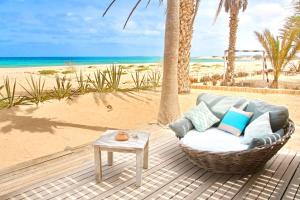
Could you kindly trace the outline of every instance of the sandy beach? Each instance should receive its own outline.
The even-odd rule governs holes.
[[[62,100],[60,101],[52,99],[43,103],[38,106],[32,105],[27,105],[17,106],[10,109],[6,109],[0,110],[0,146],[2,147],[0,151],[0,169],[8,166],[64,150],[69,147],[73,147],[92,142],[108,129],[141,129],[150,124],[156,122],[160,96],[159,87],[155,90],[135,92],[137,91],[106,93],[90,93],[76,97],[71,101]],[[105,70],[109,65],[85,65],[81,66],[30,67],[22,68],[0,68],[0,85],[6,76],[12,80],[16,79],[18,84],[17,89],[17,93],[24,93],[24,89],[19,85],[26,86],[27,84],[26,79],[32,75],[36,78],[41,76],[46,82],[45,87],[46,91],[54,88],[56,75],[61,77],[65,76],[71,79],[74,87],[77,87],[76,78],[76,73],[82,72],[85,77],[92,74],[98,70]],[[197,95],[203,92],[223,93],[222,94],[243,96],[253,99],[262,99],[280,105],[285,105],[289,107],[291,117],[299,127],[300,123],[300,115],[299,108],[300,96],[273,94],[259,94],[235,92],[193,90],[190,95],[180,95],[180,101],[182,114],[194,105]],[[131,65],[125,63],[120,88],[133,88],[133,81],[130,75],[140,68],[142,73],[147,73],[153,71],[162,71],[161,64],[157,63],[147,64],[140,64]],[[191,75],[204,76],[223,73],[224,68],[221,63],[191,63]],[[241,71],[248,72],[261,70],[261,66],[259,62],[238,62],[237,67],[237,72]],[[300,150],[300,133],[296,132],[286,147],[296,150]],[[298,74],[297,76],[286,76],[286,79],[298,82],[300,78]],[[40,75],[44,70],[54,70],[55,73],[48,75]],[[253,77],[261,81],[263,76]],[[112,106],[112,110],[107,108],[108,105]],[[72,71],[69,73],[62,73],[66,71]]]
[[[51,100],[39,105],[38,107],[25,105],[19,106],[9,109],[0,110],[0,146],[2,147],[0,151],[0,168],[7,167],[22,162],[60,151],[69,147],[73,147],[92,142],[108,129],[142,129],[152,123],[156,123],[158,109],[160,96],[159,90],[155,91],[127,92],[110,93],[101,95],[93,93],[82,95],[71,101],[65,101]],[[230,95],[244,96],[253,99],[262,99],[275,104],[284,105],[290,107],[290,114],[298,129],[289,142],[285,147],[294,150],[300,151],[300,135],[299,131],[300,119],[299,104],[300,100],[300,96],[273,94],[262,94],[214,91],[193,90],[190,95],[180,95],[180,102],[182,114],[196,104],[195,100],[198,95],[203,92],[220,93]],[[106,105],[111,105],[113,109],[108,109]]]
[[[45,89],[48,90],[53,89],[55,82],[55,76],[65,77],[64,76],[72,81],[73,85],[77,85],[76,78],[76,73],[78,74],[82,73],[86,79],[88,76],[92,77],[94,73],[98,70],[104,71],[113,65],[103,64],[97,65],[74,65],[56,66],[32,67],[10,68],[0,68],[0,85],[2,85],[5,77],[8,77],[12,80],[17,80],[18,85],[17,88],[17,92],[21,92],[25,90],[20,86],[28,87],[26,79],[29,79],[31,75],[37,80],[40,76],[45,82]],[[236,77],[236,81],[245,83],[249,82],[250,86],[267,87],[269,83],[267,83],[267,77],[256,73],[263,70],[261,61],[248,61],[242,60],[236,62],[235,72],[237,73],[247,74],[247,76],[240,77]],[[162,63],[137,63],[135,64],[116,64],[116,66],[123,66],[123,74],[121,80],[121,87],[126,87],[133,84],[131,74],[134,74],[138,70],[142,75],[145,74],[151,73],[151,71],[158,71],[162,73]],[[224,64],[221,62],[202,62],[200,63],[190,62],[190,77],[195,80],[200,81],[202,77],[212,77],[216,75],[221,76],[224,72]],[[282,74],[280,78],[280,88],[296,89],[300,89],[300,74],[296,74],[292,76],[288,74]],[[268,75],[270,82],[272,79],[272,73],[269,73]],[[48,74],[43,74],[43,72],[49,73],[46,71],[52,71]],[[268,64],[268,69],[270,69],[270,64]],[[211,84],[210,82],[205,84]]]

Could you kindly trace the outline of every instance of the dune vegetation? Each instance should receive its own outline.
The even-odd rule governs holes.
[[[8,79],[10,78],[5,76],[4,83],[0,88],[0,109],[13,107],[17,105],[32,104],[38,104],[51,99],[57,99],[61,100],[63,99],[72,100],[72,97],[93,92],[100,93],[105,93],[121,91],[139,90],[160,87],[161,75],[160,71],[145,71],[135,70],[135,72],[131,74],[133,85],[129,85],[125,88],[120,86],[120,82],[124,73],[122,66],[113,65],[103,70],[98,70],[91,74],[84,74],[82,71],[78,72],[71,72],[75,75],[76,79],[72,80],[65,75],[61,76],[57,73],[55,77],[55,82],[54,82],[51,90],[45,88],[46,79],[41,76],[35,77],[31,75],[26,78],[26,84],[22,85],[15,80]],[[17,93],[17,87],[22,88],[24,92],[21,94]]]

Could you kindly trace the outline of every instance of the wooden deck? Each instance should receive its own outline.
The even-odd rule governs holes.
[[[174,135],[170,130],[153,125],[147,130],[151,132],[149,162],[149,169],[144,170],[142,186],[138,188],[135,185],[135,155],[131,154],[116,154],[115,159],[114,166],[111,167],[107,166],[107,160],[104,154],[104,170],[103,168],[104,182],[97,184],[95,182],[93,152],[90,145],[72,149],[49,156],[28,162],[0,171],[0,199],[31,199],[41,199],[45,200],[50,199],[162,199],[233,199],[237,200],[244,199],[300,199],[300,156],[293,152],[283,149],[267,163],[265,169],[256,174],[247,176],[233,175],[221,175],[208,172],[193,165],[186,157],[177,144],[177,140]]]

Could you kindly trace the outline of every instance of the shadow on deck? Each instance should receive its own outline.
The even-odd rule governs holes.
[[[131,154],[115,154],[115,159],[114,166],[110,167],[105,164],[103,169],[104,181],[96,185],[95,180],[93,158],[93,152],[90,145],[77,148],[34,160],[0,171],[0,199],[44,199],[138,199],[234,199],[238,200],[243,199],[300,199],[300,156],[293,152],[283,149],[269,161],[263,170],[256,174],[244,176],[238,175],[223,175],[210,173],[193,165],[186,157],[177,144],[177,140],[174,135],[170,130],[153,125],[147,131],[151,132],[150,146],[149,169],[143,171],[143,180],[142,185],[139,189],[135,185],[135,155]],[[106,156],[103,163],[107,163]]]

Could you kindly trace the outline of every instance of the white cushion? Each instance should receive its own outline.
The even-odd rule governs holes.
[[[248,125],[245,130],[244,137],[242,141],[242,143],[246,144],[250,144],[252,140],[252,139],[256,138],[258,139],[263,138],[272,134],[273,134],[270,122],[270,117],[269,112],[266,112],[266,113],[260,116]]]
[[[191,147],[191,148],[203,151],[221,152],[234,151],[240,151],[248,149],[248,145],[240,143],[243,137],[238,137],[224,131],[220,130],[216,128],[211,128],[203,132],[199,132],[195,130],[192,130],[187,133],[180,141],[181,144]]]

